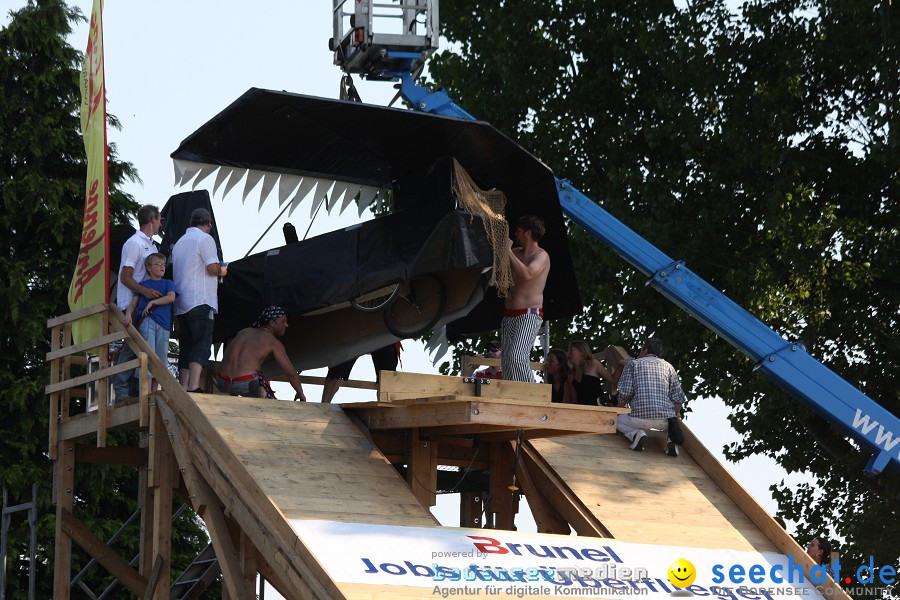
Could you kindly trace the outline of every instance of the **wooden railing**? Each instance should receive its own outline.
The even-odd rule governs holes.
[[[50,384],[44,389],[49,398],[49,450],[51,459],[57,459],[60,426],[83,416],[71,414],[72,398],[87,398],[87,390],[93,384],[96,391],[97,403],[97,447],[105,447],[110,413],[123,407],[108,404],[111,377],[126,371],[139,369],[139,425],[147,428],[149,421],[149,406],[150,380],[147,375],[148,371],[159,381],[165,377],[173,378],[166,366],[155,354],[134,326],[123,324],[124,315],[116,305],[99,304],[79,311],[49,319],[47,325],[51,332],[51,345],[46,357],[51,369]],[[72,330],[74,321],[99,314],[100,330],[98,337],[73,345]],[[137,358],[117,365],[110,365],[108,345],[122,339],[132,350]],[[92,350],[96,352],[98,370],[90,372],[90,360],[85,354]],[[80,373],[73,376],[73,370]]]

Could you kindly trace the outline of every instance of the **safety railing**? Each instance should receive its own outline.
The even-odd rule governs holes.
[[[115,375],[131,370],[139,369],[138,404],[136,419],[141,427],[147,427],[149,423],[150,374],[159,381],[164,377],[173,377],[167,368],[152,351],[133,325],[124,326],[124,315],[116,305],[99,304],[88,308],[49,319],[47,325],[51,332],[51,344],[45,360],[50,364],[50,384],[44,389],[49,398],[49,450],[51,459],[56,460],[61,427],[74,420],[86,418],[83,413],[73,414],[73,399],[82,398],[87,414],[87,399],[91,390],[96,398],[97,447],[106,447],[107,431],[114,411],[126,409],[131,413],[135,411],[131,403],[119,405],[110,402],[110,387]],[[74,344],[72,330],[76,321],[95,315],[99,317],[100,326],[97,337]],[[128,345],[137,358],[118,364],[112,364],[109,345],[119,340]]]

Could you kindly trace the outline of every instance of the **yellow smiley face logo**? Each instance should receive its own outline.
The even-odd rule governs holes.
[[[685,588],[691,585],[694,581],[696,577],[696,570],[693,564],[684,558],[680,558],[671,565],[667,573],[669,579],[673,586],[680,588]]]

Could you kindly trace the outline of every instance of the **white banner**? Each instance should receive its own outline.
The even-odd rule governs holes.
[[[429,596],[484,596],[504,594],[520,596],[568,596],[606,598],[637,595],[660,599],[675,596],[707,596],[724,600],[771,600],[778,596],[822,597],[791,558],[778,554],[648,545],[596,538],[524,533],[496,530],[406,527],[291,519],[292,527],[337,583],[430,587]],[[824,583],[826,575],[814,572]]]

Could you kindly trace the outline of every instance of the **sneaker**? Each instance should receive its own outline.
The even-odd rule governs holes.
[[[673,441],[668,440],[666,445],[665,454],[669,456],[676,457],[679,455],[677,447]]]
[[[644,442],[647,434],[642,430],[638,430],[629,448],[634,451],[644,451]]]

